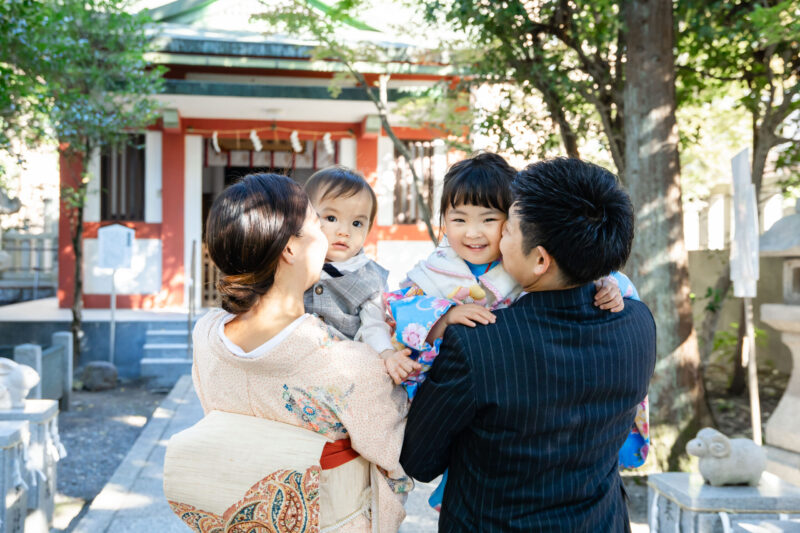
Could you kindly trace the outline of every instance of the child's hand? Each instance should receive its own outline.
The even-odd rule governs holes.
[[[595,287],[598,289],[594,300],[594,305],[604,310],[608,310],[615,313],[624,310],[624,301],[616,279],[612,276],[607,276],[595,282]]]
[[[494,323],[496,319],[495,315],[485,308],[476,304],[465,304],[453,306],[449,309],[446,314],[442,317],[446,325],[461,324],[471,327],[475,327],[479,323],[486,325],[490,323]]]
[[[389,348],[380,354],[384,361],[388,373],[396,385],[401,384],[411,373],[421,370],[421,365],[417,362],[409,358],[412,350],[406,349],[395,351]]]

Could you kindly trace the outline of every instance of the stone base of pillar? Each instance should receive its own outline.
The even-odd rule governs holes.
[[[800,486],[800,453],[786,450],[772,446],[766,445],[764,448],[767,454],[767,471],[796,486]]]

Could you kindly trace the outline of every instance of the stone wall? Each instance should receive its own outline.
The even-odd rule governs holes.
[[[120,377],[127,378],[138,378],[140,374],[140,362],[143,357],[143,347],[145,343],[147,330],[170,329],[185,330],[187,322],[158,321],[118,321],[116,325],[115,340],[115,361]],[[49,346],[51,334],[58,331],[69,331],[69,322],[43,321],[41,322],[0,322],[0,357],[12,357],[13,345],[29,343]],[[99,322],[85,321],[83,325],[84,334],[80,361],[75,366],[76,370],[92,361],[108,361],[110,327],[108,321]]]
[[[783,258],[762,257],[760,261],[760,277],[757,289],[758,296],[754,300],[755,327],[765,330],[768,344],[764,347],[757,345],[757,357],[760,363],[771,361],[780,371],[789,372],[792,366],[790,352],[780,339],[780,333],[760,321],[760,305],[766,303],[782,303],[783,299],[782,284]],[[700,250],[689,252],[689,263],[691,290],[697,296],[693,305],[696,328],[701,325],[704,313],[704,309],[708,302],[704,297],[708,288],[714,286],[719,275],[729,260],[729,250]],[[727,329],[734,331],[730,327],[730,323],[738,323],[740,319],[740,299],[731,297],[726,300],[719,322],[718,330]]]

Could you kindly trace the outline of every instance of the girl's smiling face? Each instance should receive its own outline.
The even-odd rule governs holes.
[[[499,245],[502,235],[503,226],[508,216],[499,209],[489,207],[463,204],[454,207],[450,207],[445,211],[444,222],[446,235],[450,246],[461,258],[473,264],[485,264],[499,259],[501,255]]]

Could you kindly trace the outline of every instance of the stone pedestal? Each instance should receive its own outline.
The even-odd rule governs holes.
[[[781,340],[790,350],[793,362],[793,369],[785,392],[775,410],[767,422],[765,432],[765,440],[767,444],[779,450],[768,450],[768,470],[790,481],[800,484],[800,423],[797,416],[800,411],[800,305],[766,304],[761,306],[761,320],[782,332]]]
[[[797,414],[800,409],[800,305],[764,304],[761,308],[761,317],[762,321],[782,332],[781,340],[790,350],[792,356],[793,368],[786,390],[778,405],[766,425],[766,440],[768,444],[791,451],[800,453],[800,423],[797,418]]]
[[[58,435],[57,419],[58,415],[58,402],[54,400],[26,400],[24,408],[0,411],[0,421],[27,421],[29,430],[23,433],[23,441],[27,444],[26,469],[26,481],[29,486],[28,506],[30,510],[26,528],[27,533],[42,531],[47,532],[52,521],[54,509],[54,498],[56,491],[56,464],[65,454]]]
[[[25,533],[25,522],[27,513],[28,487],[23,477],[23,473],[25,469],[23,434],[28,431],[26,422],[0,422],[0,497],[4,497],[5,505],[0,505],[0,533]]]
[[[775,475],[765,471],[757,487],[741,486],[715,487],[705,484],[700,474],[670,473],[650,475],[648,481],[648,516],[651,533],[723,533],[740,524],[764,521],[790,522],[800,519],[800,488],[783,481]]]

